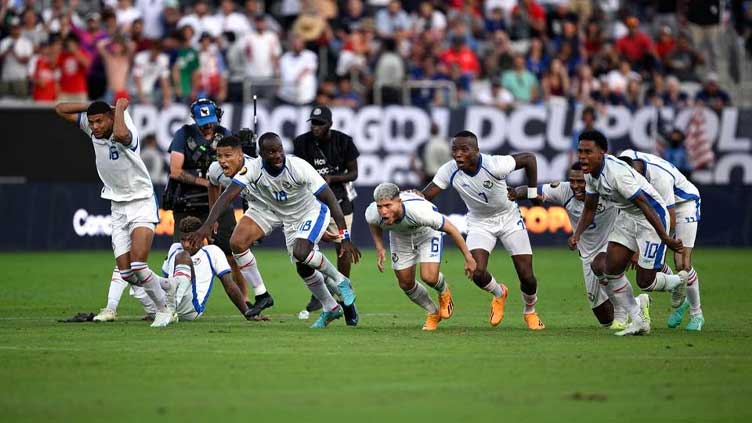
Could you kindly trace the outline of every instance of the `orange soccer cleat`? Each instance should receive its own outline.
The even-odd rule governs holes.
[[[423,327],[422,326],[422,330],[427,331],[433,331],[437,329],[438,325],[441,320],[441,315],[438,313],[434,314],[429,314]]]
[[[439,307],[440,311],[439,313],[442,320],[451,318],[453,314],[454,307],[452,298],[451,293],[448,287],[445,290],[445,292],[439,295]]]
[[[501,285],[503,292],[501,297],[494,297],[491,302],[490,323],[492,326],[496,326],[500,324],[503,319],[504,315],[504,310],[505,304],[508,294],[508,290],[506,286],[502,283]]]
[[[536,312],[524,314],[524,319],[527,325],[530,330],[541,330],[545,328],[544,323],[540,319]]]

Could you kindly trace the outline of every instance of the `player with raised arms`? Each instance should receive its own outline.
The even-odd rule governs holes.
[[[645,334],[650,332],[650,322],[633,296],[631,285],[624,274],[635,252],[639,253],[636,269],[637,284],[645,291],[668,291],[672,293],[672,301],[677,308],[685,298],[687,282],[686,272],[682,275],[668,275],[659,271],[663,265],[666,247],[678,252],[683,250],[682,241],[671,238],[668,233],[669,223],[668,211],[662,198],[646,179],[624,162],[608,154],[608,143],[606,137],[596,129],[582,132],[578,138],[578,156],[586,181],[586,198],[582,214],[574,233],[569,240],[569,247],[575,250],[585,230],[593,223],[600,197],[610,202],[620,210],[610,234],[606,253],[605,268],[599,269],[593,266],[593,270],[599,278],[605,277],[608,281],[610,297],[616,307],[625,307],[631,321],[625,329],[615,334],[620,336]]]
[[[468,208],[468,224],[467,245],[477,265],[472,277],[476,285],[494,296],[491,303],[490,324],[495,327],[502,321],[508,290],[504,284],[499,284],[487,269],[489,256],[499,239],[511,256],[519,280],[524,304],[523,317],[529,329],[540,330],[546,328],[534,309],[537,302],[537,281],[533,271],[532,251],[524,222],[517,204],[508,199],[505,177],[515,170],[524,168],[527,178],[529,198],[537,198],[537,165],[535,156],[531,153],[521,153],[509,155],[480,154],[477,136],[469,131],[460,131],[451,140],[452,160],[441,166],[434,178],[423,190],[424,197],[430,201],[446,188],[454,187]]]
[[[618,211],[612,204],[601,199],[597,205],[593,223],[587,227],[577,244],[577,248],[582,265],[586,292],[593,314],[602,325],[613,330],[624,330],[628,323],[626,308],[615,307],[607,292],[607,281],[596,276],[591,267],[594,262],[599,269],[604,267],[609,234],[613,228]],[[586,197],[585,192],[585,177],[579,162],[575,162],[569,169],[569,180],[565,182],[555,182],[541,185],[538,190],[545,202],[562,206],[566,211],[572,227],[576,227],[582,214]],[[649,315],[650,297],[646,294],[640,294],[637,299],[647,317]],[[526,187],[519,187],[509,192],[510,199],[526,198]]]
[[[260,157],[249,161],[246,166],[233,177],[233,183],[220,195],[203,225],[189,237],[191,242],[198,243],[211,232],[211,227],[224,209],[247,187],[257,191],[259,200],[266,204],[282,221],[288,252],[295,262],[297,270],[311,292],[323,304],[323,311],[311,328],[324,328],[332,321],[343,316],[343,309],[334,299],[325,285],[324,275],[336,280],[346,306],[352,305],[355,300],[355,294],[348,278],[338,272],[335,266],[318,250],[317,245],[324,232],[325,223],[329,221],[330,215],[334,218],[343,239],[341,254],[348,254],[355,263],[360,259],[360,252],[352,243],[345,225],[344,217],[334,195],[323,179],[310,164],[296,157],[286,157],[281,140],[277,134],[269,132],[259,138]]]
[[[470,278],[475,270],[476,264],[459,230],[431,203],[416,193],[401,192],[397,185],[390,183],[381,183],[374,191],[374,201],[368,206],[365,215],[377,252],[377,266],[380,272],[384,272],[385,249],[383,243],[383,231],[388,230],[393,269],[400,287],[413,302],[429,313],[422,329],[429,331],[436,330],[440,321],[452,317],[454,307],[449,286],[440,270],[440,265],[443,248],[443,233],[448,234],[465,258],[465,272]],[[439,307],[431,299],[425,287],[416,280],[416,266],[420,263],[420,276],[423,281],[439,293]]]
[[[671,231],[675,234],[675,238],[681,240],[684,248],[681,253],[675,252],[674,257],[675,268],[678,272],[686,271],[688,279],[686,300],[673,310],[668,319],[668,328],[674,328],[680,325],[687,310],[691,313],[686,329],[690,331],[701,331],[704,321],[700,299],[699,279],[695,270],[692,265],[692,254],[697,233],[698,224],[701,216],[700,209],[701,200],[699,190],[672,164],[657,156],[628,149],[622,152],[620,159],[627,161],[656,188],[666,202],[671,219]],[[668,274],[673,272],[665,263],[661,271]]]
[[[111,201],[112,231],[112,244],[117,266],[122,279],[132,285],[142,286],[155,305],[157,310],[152,327],[162,327],[168,325],[175,317],[174,310],[169,307],[157,276],[149,269],[147,261],[154,235],[155,224],[159,222],[157,203],[152,183],[147,170],[140,156],[140,146],[137,128],[127,111],[128,100],[120,98],[114,108],[101,100],[90,103],[59,103],[55,109],[57,114],[65,120],[76,124],[91,140],[94,149],[96,168],[104,186],[100,197]]]

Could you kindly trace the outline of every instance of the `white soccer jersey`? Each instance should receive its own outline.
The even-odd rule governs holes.
[[[232,181],[243,187],[252,186],[258,193],[259,199],[266,204],[278,215],[285,224],[294,224],[313,211],[318,212],[322,205],[316,197],[327,185],[325,181],[311,165],[302,159],[292,156],[286,156],[284,167],[278,175],[272,175],[265,169],[261,158],[254,159],[247,161],[247,165],[233,177]]]
[[[212,185],[220,187],[223,190],[227,188],[232,182],[232,178],[225,175],[222,168],[216,160],[210,166],[207,172],[207,176],[209,181]],[[254,186],[249,185],[244,187],[240,195],[248,202],[260,203],[259,202]],[[250,163],[254,159],[247,155],[243,155],[245,159],[244,166],[247,169]]]
[[[693,184],[674,166],[669,162],[653,154],[638,152],[631,149],[623,151],[621,155],[642,160],[646,163],[645,177],[658,191],[664,199],[667,207],[672,207],[676,204],[692,201],[698,203],[700,199],[700,194],[698,188]]]
[[[154,196],[154,189],[147,169],[140,155],[139,137],[137,128],[126,110],[124,114],[126,127],[130,130],[132,137],[131,145],[127,146],[114,141],[113,136],[108,139],[100,139],[93,136],[90,130],[86,112],[78,114],[78,126],[91,138],[94,149],[96,166],[99,176],[104,185],[101,194],[101,198],[119,202],[148,198]]]
[[[440,230],[444,227],[445,218],[432,203],[420,196],[415,194],[402,192],[399,197],[402,199],[403,213],[402,220],[390,225],[385,224],[379,214],[376,202],[372,202],[368,207],[365,214],[368,224],[378,226],[383,229],[389,230],[396,233],[418,237],[431,234],[436,230]]]
[[[441,166],[432,182],[441,189],[445,189],[451,185],[455,188],[465,203],[470,217],[481,218],[496,216],[505,213],[518,210],[517,204],[507,198],[507,185],[504,178],[515,169],[516,164],[514,157],[507,155],[494,155],[480,154],[477,172],[471,175],[459,169],[454,159]]]
[[[192,276],[191,290],[193,295],[193,308],[198,314],[203,313],[210,294],[212,289],[215,275],[218,278],[232,271],[231,270],[224,253],[220,248],[214,245],[205,245],[197,253],[192,256],[193,268],[194,272]],[[181,243],[175,243],[170,247],[167,258],[162,265],[163,276],[167,277],[171,277],[174,269],[175,256],[183,250]],[[178,303],[182,300],[178,298]]]
[[[610,232],[618,213],[617,209],[610,203],[601,198],[597,206],[593,222],[583,233],[577,245],[581,258],[588,258],[600,252],[607,243]],[[572,227],[576,229],[584,207],[584,202],[576,199],[569,182],[543,184],[540,189],[540,193],[544,196],[545,201],[563,206],[566,210]]]
[[[641,192],[645,195],[646,199],[662,220],[666,219],[665,203],[660,195],[646,179],[626,163],[610,155],[606,154],[604,158],[602,170],[598,177],[594,177],[590,174],[585,174],[587,194],[598,194],[600,198],[613,203],[615,207],[635,218],[644,218],[640,209],[631,201]]]

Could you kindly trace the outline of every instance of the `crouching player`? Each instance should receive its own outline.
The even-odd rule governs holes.
[[[411,300],[429,313],[422,329],[429,331],[436,330],[440,321],[451,317],[453,313],[453,303],[448,284],[440,270],[443,231],[449,235],[465,257],[464,269],[467,276],[471,277],[476,268],[476,263],[458,229],[438,211],[435,206],[420,195],[406,192],[401,193],[397,185],[390,183],[381,183],[374,191],[374,202],[370,204],[366,211],[366,219],[377,250],[377,266],[380,272],[384,272],[385,249],[383,243],[383,229],[389,230],[392,264],[399,286]],[[415,279],[416,273],[416,263],[420,263],[420,275],[422,280],[439,293],[439,306],[431,299],[425,287]]]
[[[609,235],[612,230],[618,211],[611,203],[600,199],[596,207],[593,223],[588,226],[582,234],[576,247],[580,257],[582,264],[586,293],[593,313],[599,322],[605,327],[609,327],[613,330],[622,330],[626,328],[628,321],[627,310],[622,307],[615,306],[609,298],[606,290],[607,280],[598,278],[592,268],[594,262],[596,268],[604,268]],[[557,182],[541,185],[538,190],[545,202],[559,205],[565,208],[572,227],[576,228],[582,215],[586,197],[585,190],[586,182],[580,163],[576,162],[569,168],[569,182]],[[513,200],[527,198],[527,186],[520,186],[509,192],[509,197]],[[650,299],[647,294],[643,293],[636,298],[644,313],[649,319],[649,307]]]
[[[201,226],[201,220],[192,216],[187,216],[180,221],[181,241],[172,245],[162,267],[162,272],[166,279],[162,279],[162,284],[168,283],[177,285],[175,296],[177,314],[179,319],[186,320],[195,320],[201,316],[205,310],[213,285],[215,276],[220,280],[229,298],[243,316],[248,310],[243,295],[232,277],[232,271],[223,251],[215,245],[194,246],[188,240],[189,235],[197,231]],[[258,316],[250,319],[259,320]]]

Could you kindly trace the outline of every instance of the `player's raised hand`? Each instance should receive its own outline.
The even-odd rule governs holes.
[[[352,243],[350,239],[342,239],[339,257],[343,257],[345,254],[349,254],[350,259],[352,263],[358,263],[361,257],[361,253],[359,249]]]
[[[185,235],[185,239],[195,248],[199,248],[202,246],[204,239],[208,238],[211,232],[211,227],[206,227],[202,226],[194,232]]]
[[[568,240],[568,245],[569,249],[574,251],[577,247],[578,239],[575,235],[572,235]]]
[[[477,266],[477,264],[475,260],[472,256],[473,255],[467,255],[465,258],[465,262],[464,269],[466,276],[471,279],[475,270],[476,270]]]
[[[664,241],[670,249],[678,253],[682,253],[684,248],[682,241],[678,239],[671,238],[664,240]]]
[[[377,252],[377,267],[380,272],[383,273],[384,271],[385,249],[378,249]]]
[[[116,103],[115,108],[116,106],[116,109],[124,110],[128,108],[129,103],[128,99],[124,98],[119,98]]]

